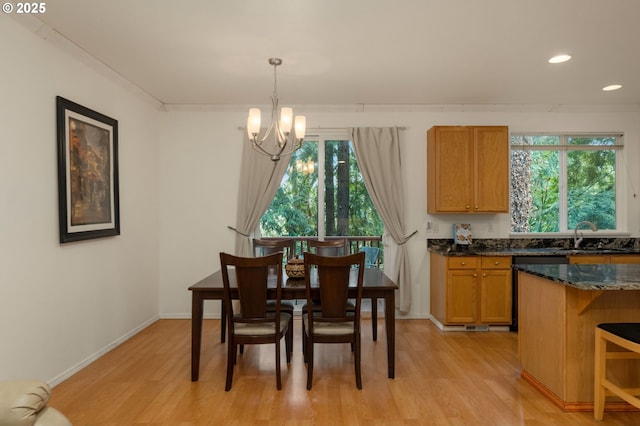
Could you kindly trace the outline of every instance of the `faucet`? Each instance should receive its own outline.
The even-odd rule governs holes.
[[[577,223],[574,230],[574,248],[579,248],[579,246],[583,239],[583,235],[582,231],[580,234],[580,238],[578,238],[578,228],[582,225],[589,225],[592,231],[597,231],[597,229],[596,225],[591,222],[587,221],[582,221],[578,223]]]

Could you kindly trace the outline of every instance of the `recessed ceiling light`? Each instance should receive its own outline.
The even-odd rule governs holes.
[[[562,63],[567,61],[571,59],[571,55],[565,54],[560,54],[549,59],[548,62],[553,64]]]
[[[609,85],[602,88],[603,91],[614,91],[619,89],[622,88],[622,85],[618,84],[612,84],[614,85]]]

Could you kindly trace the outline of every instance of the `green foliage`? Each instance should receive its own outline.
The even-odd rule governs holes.
[[[614,150],[577,149],[564,151],[553,148],[558,145],[559,136],[513,136],[512,141],[512,202],[512,230],[516,232],[559,232],[561,210],[566,212],[568,230],[573,229],[578,222],[586,220],[593,222],[600,229],[616,229],[616,154]],[[615,137],[569,137],[568,142],[569,146],[583,147],[615,145]],[[563,155],[566,159],[566,207],[561,206],[561,179]],[[517,149],[515,145],[547,145],[549,149],[526,151]]]
[[[531,194],[534,206],[532,213],[529,219],[530,232],[558,232],[559,228],[559,151],[532,151],[531,180]]]
[[[568,226],[571,230],[578,222],[586,220],[591,221],[600,229],[616,229],[615,192],[615,152],[611,149],[601,151],[578,151],[570,152],[568,156]]]
[[[349,235],[382,235],[383,225],[364,185],[351,144],[348,143],[348,154],[345,150],[346,141],[326,141],[325,172],[329,181],[325,181],[326,190],[325,197],[325,217],[332,222],[324,224],[328,235],[336,234]],[[318,236],[317,218],[318,214],[318,143],[305,141],[301,149],[294,153],[287,171],[272,203],[263,216],[260,223],[261,234],[268,237],[285,236]],[[314,161],[314,170],[310,174],[308,170],[303,170],[301,166],[308,165],[310,161]],[[348,166],[348,173],[339,173],[339,167]],[[349,156],[340,162],[338,156]]]

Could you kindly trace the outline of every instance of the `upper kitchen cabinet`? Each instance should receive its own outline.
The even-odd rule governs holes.
[[[427,132],[427,213],[509,213],[509,135],[507,126],[434,126]]]

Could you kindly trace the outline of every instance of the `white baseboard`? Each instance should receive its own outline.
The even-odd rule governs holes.
[[[133,329],[80,362],[47,382],[52,388],[59,384],[84,368],[109,352],[146,328],[157,321],[160,317],[156,315]]]
[[[431,321],[442,331],[468,331],[466,332],[475,331],[510,331],[509,326],[492,326],[480,324],[478,325],[443,325],[442,323],[432,316],[430,317]]]

